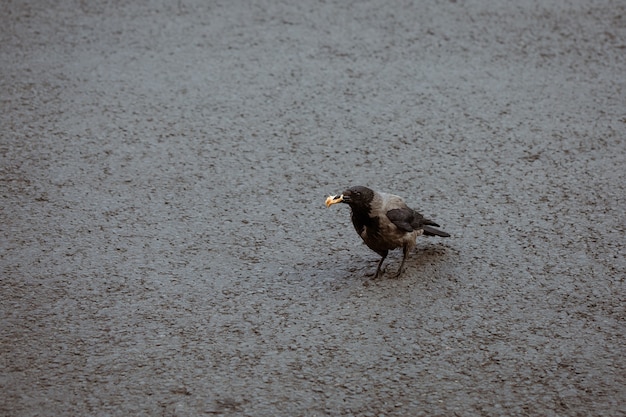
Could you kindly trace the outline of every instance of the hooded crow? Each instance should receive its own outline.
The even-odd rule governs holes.
[[[337,203],[347,203],[351,209],[351,218],[355,229],[366,245],[382,257],[378,265],[374,278],[380,275],[383,262],[388,255],[388,251],[401,247],[403,251],[403,259],[395,277],[399,277],[403,271],[403,267],[409,253],[416,245],[416,238],[423,234],[429,236],[449,237],[449,234],[436,228],[441,226],[408,207],[402,198],[396,195],[378,192],[363,186],[354,186],[344,191],[341,195],[328,197],[325,203],[327,207]]]

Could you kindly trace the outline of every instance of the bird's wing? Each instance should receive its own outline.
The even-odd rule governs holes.
[[[372,212],[375,216],[382,217],[380,213],[385,213],[388,220],[401,231],[409,233],[415,230],[423,230],[425,235],[435,235],[445,237],[451,236],[449,234],[440,230],[435,228],[440,226],[435,222],[426,218],[419,212],[408,207],[402,198],[396,195],[383,193],[377,193],[373,202]]]
[[[411,232],[415,229],[412,227],[412,223],[414,220],[414,211],[409,208],[398,208],[389,210],[386,213],[387,218],[397,227],[401,230],[407,232]]]

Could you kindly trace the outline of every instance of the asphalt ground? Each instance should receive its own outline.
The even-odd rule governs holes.
[[[0,3],[0,116],[1,416],[192,416],[196,415],[289,416],[340,415],[369,416],[621,416],[626,414],[626,248],[626,3],[613,1],[294,1],[11,1]],[[398,194],[453,236],[446,239],[421,237],[401,279],[370,279],[379,257],[362,244],[352,228],[347,206],[323,207],[325,197],[357,184]],[[402,255],[398,250],[387,259],[388,273],[396,270]]]

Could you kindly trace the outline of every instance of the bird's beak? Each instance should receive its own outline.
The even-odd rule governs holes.
[[[326,204],[327,208],[334,204],[339,203],[344,201],[344,197],[342,193],[341,195],[337,196],[328,196],[325,201],[325,206]]]

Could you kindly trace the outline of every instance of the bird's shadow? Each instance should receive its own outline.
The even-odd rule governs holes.
[[[418,245],[415,250],[411,253],[409,258],[407,261],[408,264],[419,264],[438,260],[447,255],[453,250],[449,245],[442,243],[433,243],[427,244]]]
[[[382,273],[378,277],[374,278],[376,267],[380,259],[367,259],[373,266],[351,269],[352,277],[356,274],[360,274],[364,280],[363,285],[367,286],[377,282],[381,282],[385,280],[401,280],[409,278],[422,268],[423,269],[428,265],[435,267],[456,251],[447,244],[439,243],[418,245],[414,251],[412,251],[404,266],[402,274],[398,277],[395,276],[402,260],[402,255],[401,251],[395,251],[391,252],[383,264]]]

